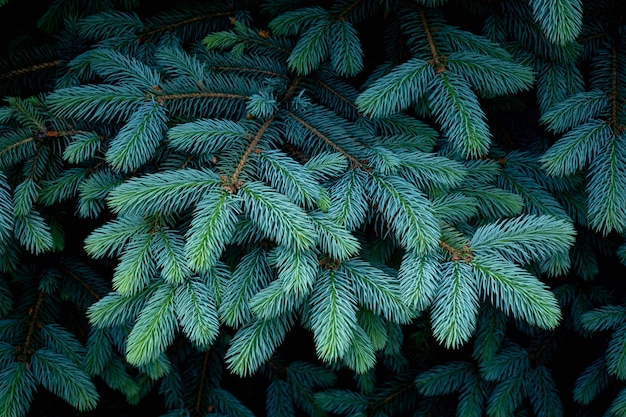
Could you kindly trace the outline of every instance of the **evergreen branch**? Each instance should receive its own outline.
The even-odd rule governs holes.
[[[357,325],[357,312],[358,308],[356,295],[351,287],[351,282],[343,270],[324,269],[318,276],[314,290],[309,300],[311,312],[311,326],[313,333],[317,356],[324,361],[329,362],[343,358],[354,342]]]
[[[555,133],[561,133],[576,127],[582,124],[606,115],[609,104],[609,96],[606,92],[599,89],[591,89],[593,90],[572,94],[567,98],[555,104],[545,111],[541,117],[540,121],[546,125],[549,130]]]
[[[395,232],[402,246],[419,254],[425,255],[432,252],[432,249],[439,243],[440,227],[435,217],[431,203],[422,193],[401,177],[390,175],[386,176],[378,175],[371,175],[371,199],[377,206],[378,211],[382,214],[387,222]]]
[[[198,170],[189,168],[184,170],[173,170],[154,173],[132,178],[113,189],[108,196],[108,201],[114,212],[124,214],[162,214],[171,213],[188,208],[190,204],[194,204],[201,200],[205,192],[209,191],[219,185],[220,180],[217,174],[209,169]]]
[[[174,338],[177,325],[174,303],[176,288],[164,282],[154,292],[144,306],[128,336],[126,347],[126,360],[135,366],[146,365],[160,357],[170,345]]]
[[[415,380],[415,384],[419,392],[424,395],[429,396],[446,395],[460,390],[464,387],[470,386],[472,382],[476,380],[476,365],[471,362],[457,360],[446,364],[433,367],[427,371],[419,374]]]
[[[493,305],[497,307],[505,313],[524,320],[530,324],[545,329],[555,329],[562,317],[559,305],[555,297],[546,285],[528,272],[502,256],[495,254],[476,256],[471,264],[477,285],[484,299],[489,299]]]
[[[314,127],[309,124],[308,123],[291,112],[288,111],[287,114],[304,127],[323,140],[331,147],[342,154],[347,158],[353,163],[353,167],[360,168],[365,170],[369,170],[367,163],[361,161],[352,155],[335,143],[329,138]]]
[[[70,361],[64,356],[49,349],[43,348],[33,353],[31,360],[32,369],[36,379],[45,388],[57,396],[62,398],[80,411],[84,411],[95,408],[99,398],[99,395],[94,384],[86,373],[75,364]]]
[[[436,73],[440,73],[446,71],[446,67],[444,62],[441,62],[444,60],[439,55],[433,39],[432,34],[427,21],[424,10],[423,6],[418,6],[418,10],[420,17],[428,42],[431,53],[433,57],[432,63],[434,64]]]
[[[600,392],[606,388],[609,384],[610,377],[606,368],[606,361],[604,356],[601,356],[588,366],[578,378],[575,384],[573,395],[574,399],[579,403],[585,405],[589,404],[597,395]]]
[[[27,415],[31,404],[33,401],[36,390],[36,381],[31,368],[28,363],[20,362],[10,362],[3,365],[2,370],[0,370],[0,414],[6,417],[22,417]]]
[[[439,286],[431,308],[431,325],[435,339],[441,344],[448,348],[458,348],[469,340],[475,331],[479,309],[479,294],[475,277],[471,266],[463,262],[456,261],[443,263],[441,269],[441,275],[438,286]]]
[[[583,20],[583,0],[531,0],[529,3],[532,8],[534,18],[541,28],[548,40],[559,45],[565,45],[570,42],[574,41],[581,31]]]
[[[436,76],[436,72],[431,63],[422,59],[413,58],[395,67],[391,71],[375,81],[355,99],[357,106],[369,117],[388,117],[423,99],[424,94],[432,89],[433,80]]]
[[[0,80],[4,80],[34,72],[51,68],[55,67],[61,64],[62,60],[55,60],[22,68],[8,72],[0,74]]]

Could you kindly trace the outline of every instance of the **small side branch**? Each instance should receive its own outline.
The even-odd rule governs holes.
[[[29,321],[28,330],[23,345],[19,348],[19,352],[17,360],[19,361],[28,363],[28,362],[33,351],[30,346],[31,344],[35,329],[38,325],[38,318],[44,296],[44,293],[40,291],[36,302],[34,307],[29,311]]]
[[[473,254],[469,246],[464,246],[460,249],[457,248],[443,241],[439,241],[439,246],[449,253],[452,261],[462,261],[467,264],[473,260]]]
[[[154,99],[157,103],[162,104],[167,101],[172,100],[188,99],[197,98],[218,98],[239,99],[244,100],[249,99],[249,96],[239,94],[227,93],[205,92],[196,92],[192,93],[171,94],[163,95],[156,95],[152,93],[147,93],[147,100]]]
[[[177,22],[157,28],[153,29],[148,29],[142,32],[138,36],[138,40],[145,42],[150,42],[153,35],[164,32],[172,31],[179,27],[207,19],[225,16],[234,16],[235,12],[233,11],[226,12],[220,12],[207,14],[198,16]]]
[[[208,365],[210,351],[205,352],[202,364],[200,371],[200,378],[198,383],[198,387],[195,400],[195,403],[191,413],[192,416],[196,416],[205,415],[202,409],[202,401]]]
[[[544,339],[537,351],[533,353],[529,354],[529,359],[532,367],[540,366],[543,354],[552,342],[557,334],[554,331],[549,333],[548,337]]]
[[[372,415],[378,409],[382,408],[386,404],[392,401],[397,397],[415,388],[415,384],[412,380],[411,382],[401,387],[401,388],[387,396],[377,403],[372,403],[368,406],[368,410],[372,411]]]
[[[238,164],[232,176],[230,177],[222,177],[223,185],[229,192],[234,193],[241,185],[239,178],[250,156],[255,150],[259,142],[262,138],[265,132],[275,118],[273,117],[265,121],[252,140]]]
[[[76,274],[70,270],[65,268],[60,269],[83,287],[93,298],[99,301],[101,297],[81,278]]]
[[[237,67],[225,66],[211,66],[210,69],[214,71],[224,71],[241,72],[245,72],[259,74],[287,79],[289,78],[285,74],[272,71],[258,69],[245,67]]]
[[[61,62],[61,60],[55,60],[51,61],[11,71],[6,73],[0,74],[0,80],[8,79],[19,76],[34,72],[39,71],[58,66]]]
[[[618,120],[617,113],[618,103],[617,80],[618,75],[617,72],[617,47],[613,44],[611,52],[611,125],[615,131],[618,127]]]
[[[341,153],[352,162],[353,166],[363,169],[367,168],[366,164],[353,156],[335,143],[329,138],[315,128],[299,117],[291,112],[287,112],[291,117],[304,127],[323,140],[330,146],[337,151]]]
[[[423,27],[428,41],[432,56],[433,56],[432,62],[435,67],[435,71],[438,73],[446,71],[445,60],[439,55],[437,50],[433,39],[431,30],[428,24],[423,7],[419,6],[418,10]]]
[[[345,20],[345,16],[348,14],[361,3],[362,3],[362,0],[355,0],[337,15],[336,16],[335,18],[342,21]]]
[[[31,142],[35,141],[35,137],[30,137],[14,143],[1,150],[0,151],[0,157],[1,157],[5,154],[17,148],[30,142]]]
[[[358,108],[354,103],[354,102],[350,100],[346,97],[331,87],[329,85],[318,79],[314,80],[323,88],[329,91],[329,92],[337,97],[346,104],[351,107],[356,111],[358,112]]]

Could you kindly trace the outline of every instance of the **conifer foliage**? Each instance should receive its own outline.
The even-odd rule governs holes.
[[[626,307],[621,276],[626,259],[626,87],[625,6],[620,0],[400,0],[195,2],[174,6],[168,2],[53,0],[36,20],[37,42],[16,35],[6,44],[0,67],[0,301],[0,416],[59,415],[266,416],[490,416],[626,416]],[[7,17],[17,1],[0,0]]]

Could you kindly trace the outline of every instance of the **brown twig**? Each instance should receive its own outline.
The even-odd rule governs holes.
[[[353,156],[335,143],[329,138],[315,128],[299,117],[291,112],[286,113],[304,127],[323,140],[330,146],[337,151],[341,153],[345,156],[352,162],[354,166],[359,168],[366,169],[366,164]]]
[[[0,80],[7,79],[37,71],[55,67],[59,65],[63,61],[59,60],[50,61],[45,63],[38,64],[31,66],[7,72],[7,73],[0,74]]]
[[[419,6],[418,10],[420,17],[429,45],[433,59],[432,61],[435,67],[435,72],[438,73],[446,71],[446,68],[442,58],[438,53],[434,42],[430,28],[427,21],[423,7]]]
[[[202,364],[200,371],[200,379],[198,384],[198,388],[195,401],[194,407],[191,414],[193,416],[198,416],[204,414],[201,409],[202,400],[204,387],[206,376],[208,364],[209,356],[210,352],[205,352]]]
[[[38,317],[39,313],[44,297],[44,293],[40,291],[36,302],[34,307],[29,311],[29,321],[28,330],[25,338],[24,343],[19,349],[20,353],[18,356],[17,360],[23,362],[28,363],[32,350],[30,346],[33,336],[35,328],[38,323]]]

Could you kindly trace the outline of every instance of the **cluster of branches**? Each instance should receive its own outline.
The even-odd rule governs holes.
[[[92,415],[126,414],[157,396],[162,416],[249,416],[263,411],[272,416],[312,415],[388,416],[397,415],[519,416],[598,415],[626,416],[626,306],[620,285],[603,266],[626,264],[626,94],[623,4],[617,0],[390,1],[354,0],[322,5],[271,0],[262,4],[198,2],[148,14],[137,1],[55,0],[37,23],[46,40],[36,46],[15,38],[9,57],[0,63],[0,92],[7,98],[0,110],[0,416],[19,417],[45,409],[47,415],[67,413],[70,406]],[[252,386],[265,390],[257,404],[241,395]],[[574,342],[587,347],[578,359],[564,359]]]

